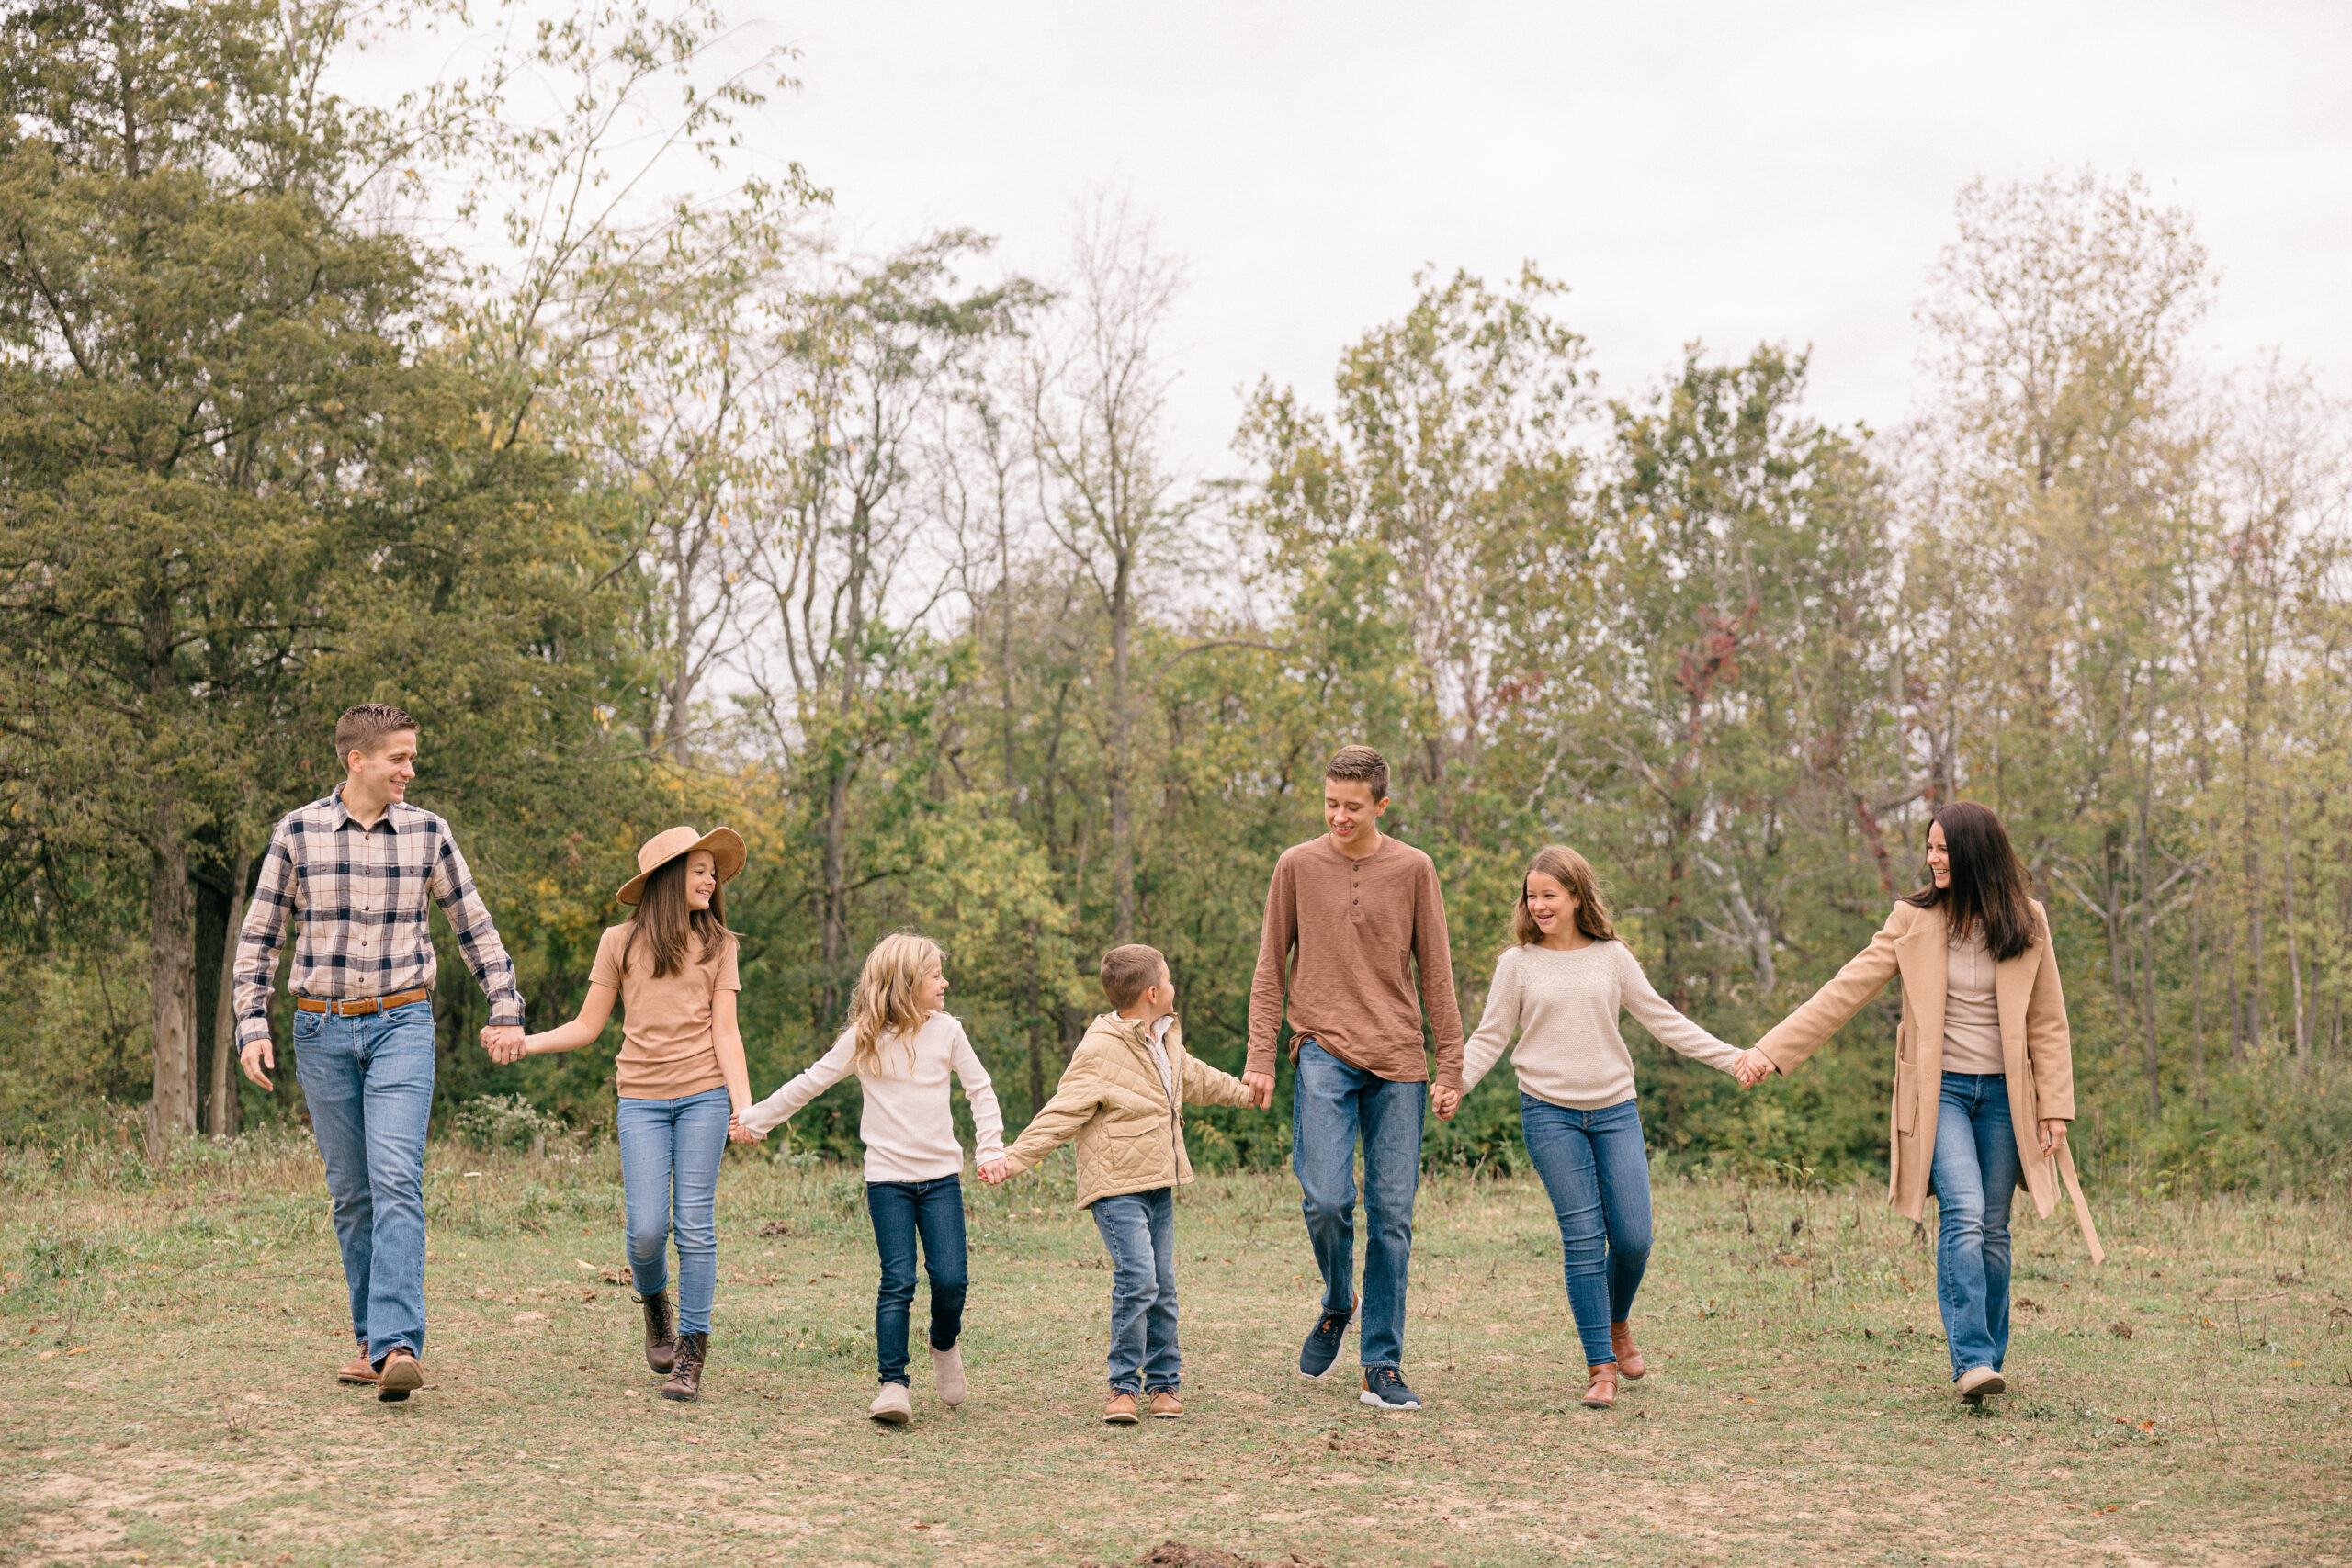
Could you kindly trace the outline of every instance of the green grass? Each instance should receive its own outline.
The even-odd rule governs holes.
[[[749,1159],[729,1165],[721,1200],[721,1291],[707,1399],[689,1408],[654,1399],[620,1267],[618,1172],[609,1151],[533,1159],[437,1146],[432,1155],[429,1387],[403,1406],[331,1382],[346,1348],[344,1299],[314,1158],[301,1145],[257,1144],[231,1154],[193,1148],[166,1179],[56,1170],[21,1153],[1,1166],[0,1552],[21,1562],[1128,1563],[1162,1540],[1326,1564],[1975,1562],[2322,1563],[2345,1562],[2352,1537],[2352,1268],[2345,1209],[2280,1201],[2098,1201],[2113,1258],[2094,1270],[2070,1230],[2027,1218],[2019,1232],[2012,1394],[1973,1413],[1950,1396],[1927,1241],[1870,1193],[1661,1181],[1656,1253],[1636,1320],[1655,1371],[1607,1414],[1587,1412],[1548,1213],[1533,1183],[1433,1179],[1421,1196],[1407,1355],[1426,1411],[1393,1416],[1361,1407],[1345,1375],[1309,1384],[1293,1368],[1315,1298],[1294,1184],[1277,1175],[1204,1179],[1178,1203],[1188,1418],[1121,1430],[1098,1424],[1108,1272],[1090,1220],[1070,1211],[1063,1168],[969,1197],[972,1283],[967,1344],[974,1394],[958,1412],[939,1407],[919,1366],[916,1422],[897,1431],[871,1425],[873,1250],[854,1174]]]

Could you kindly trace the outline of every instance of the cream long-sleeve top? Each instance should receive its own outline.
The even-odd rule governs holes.
[[[1511,1058],[1521,1089],[1537,1100],[1573,1110],[1600,1110],[1632,1100],[1635,1093],[1634,1064],[1618,1025],[1621,1011],[1629,1011],[1658,1040],[1679,1053],[1728,1072],[1740,1052],[1679,1012],[1655,991],[1634,956],[1621,941],[1594,942],[1576,951],[1520,944],[1505,951],[1497,964],[1481,1021],[1464,1047],[1464,1089],[1474,1088],[1518,1036]]]
[[[956,1134],[950,1101],[950,1076],[959,1078],[972,1110],[978,1161],[984,1163],[1002,1154],[1002,1117],[991,1081],[958,1021],[943,1010],[933,1013],[911,1037],[889,1033],[879,1043],[877,1070],[857,1073],[864,1098],[860,1136],[865,1146],[865,1179],[869,1182],[929,1180],[961,1174],[966,1154]],[[853,1071],[855,1033],[846,1030],[826,1055],[741,1116],[741,1124],[754,1132],[767,1133]]]

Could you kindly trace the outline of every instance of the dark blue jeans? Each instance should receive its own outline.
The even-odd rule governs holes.
[[[729,1091],[723,1085],[689,1097],[663,1100],[620,1098],[617,1110],[617,1137],[623,1171],[628,1253],[638,1295],[650,1298],[667,1288],[667,1250],[673,1235],[679,1261],[678,1332],[707,1334],[709,1330],[717,1279],[715,1190],[728,1138],[731,1106]]]
[[[356,1016],[296,1011],[293,1025],[294,1068],[323,1160],[355,1333],[379,1364],[396,1347],[422,1357],[425,1334],[425,1221],[422,1192],[424,1149],[435,1082],[435,1046],[431,1003],[422,1000],[381,1013]]]
[[[1635,1100],[1595,1111],[1576,1111],[1521,1094],[1521,1105],[1525,1145],[1552,1202],[1562,1240],[1566,1289],[1588,1365],[1615,1362],[1609,1325],[1627,1320],[1652,1247],[1652,1208],[1643,1131]]]
[[[1943,1073],[1929,1179],[1939,1208],[1937,1267],[1938,1298],[1955,1380],[1976,1366],[2002,1369],[2009,1337],[2011,1256],[2009,1210],[2021,1168],[2004,1076]]]
[[[1091,1213],[1113,1262],[1111,1335],[1106,1378],[1113,1391],[1135,1394],[1180,1387],[1182,1366],[1178,1339],[1178,1308],[1175,1279],[1172,1188],[1163,1187],[1148,1191],[1102,1197],[1091,1206]]]
[[[918,1236],[930,1287],[931,1323],[928,1340],[933,1349],[948,1350],[956,1345],[968,1281],[960,1177],[949,1176],[918,1182],[868,1182],[867,1200],[881,1264],[876,1321],[880,1382],[906,1384],[910,1308],[915,1290]]]
[[[1300,1042],[1294,1100],[1294,1168],[1302,1187],[1305,1222],[1324,1284],[1324,1310],[1343,1314],[1353,1309],[1354,1155],[1359,1135],[1363,1145],[1363,1193],[1367,1231],[1359,1348],[1363,1367],[1400,1367],[1414,1207],[1417,1194],[1427,1084],[1392,1081],[1341,1061],[1309,1038]]]

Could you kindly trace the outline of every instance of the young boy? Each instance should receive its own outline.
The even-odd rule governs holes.
[[[1135,1425],[1143,1397],[1155,1419],[1182,1416],[1174,1268],[1172,1187],[1193,1180],[1185,1147],[1182,1114],[1186,1099],[1228,1105],[1258,1105],[1258,1095],[1240,1081],[1188,1055],[1174,1011],[1175,991],[1164,956],[1151,946],[1132,943],[1113,949],[1102,960],[1099,979],[1114,1011],[1096,1018],[1078,1045],[1054,1095],[1002,1157],[980,1167],[980,1177],[992,1184],[1035,1167],[1051,1151],[1075,1137],[1080,1207],[1091,1209],[1114,1266],[1106,1424]]]

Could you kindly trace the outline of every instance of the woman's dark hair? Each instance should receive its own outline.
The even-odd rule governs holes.
[[[1978,803],[1956,801],[1937,810],[1932,822],[1942,829],[1950,866],[1949,887],[1938,887],[1929,870],[1928,885],[1904,900],[1922,908],[1945,908],[1951,934],[1963,937],[1981,927],[1988,953],[1998,962],[2017,957],[2032,946],[2036,933],[2030,897],[2030,878],[1996,813]]]
[[[659,867],[648,878],[629,920],[630,933],[622,956],[625,964],[641,938],[650,944],[656,978],[666,977],[684,969],[689,935],[699,939],[699,954],[706,958],[718,951],[728,936],[723,909],[723,885],[714,888],[708,908],[695,911],[687,904],[685,884],[688,855],[681,855]]]

